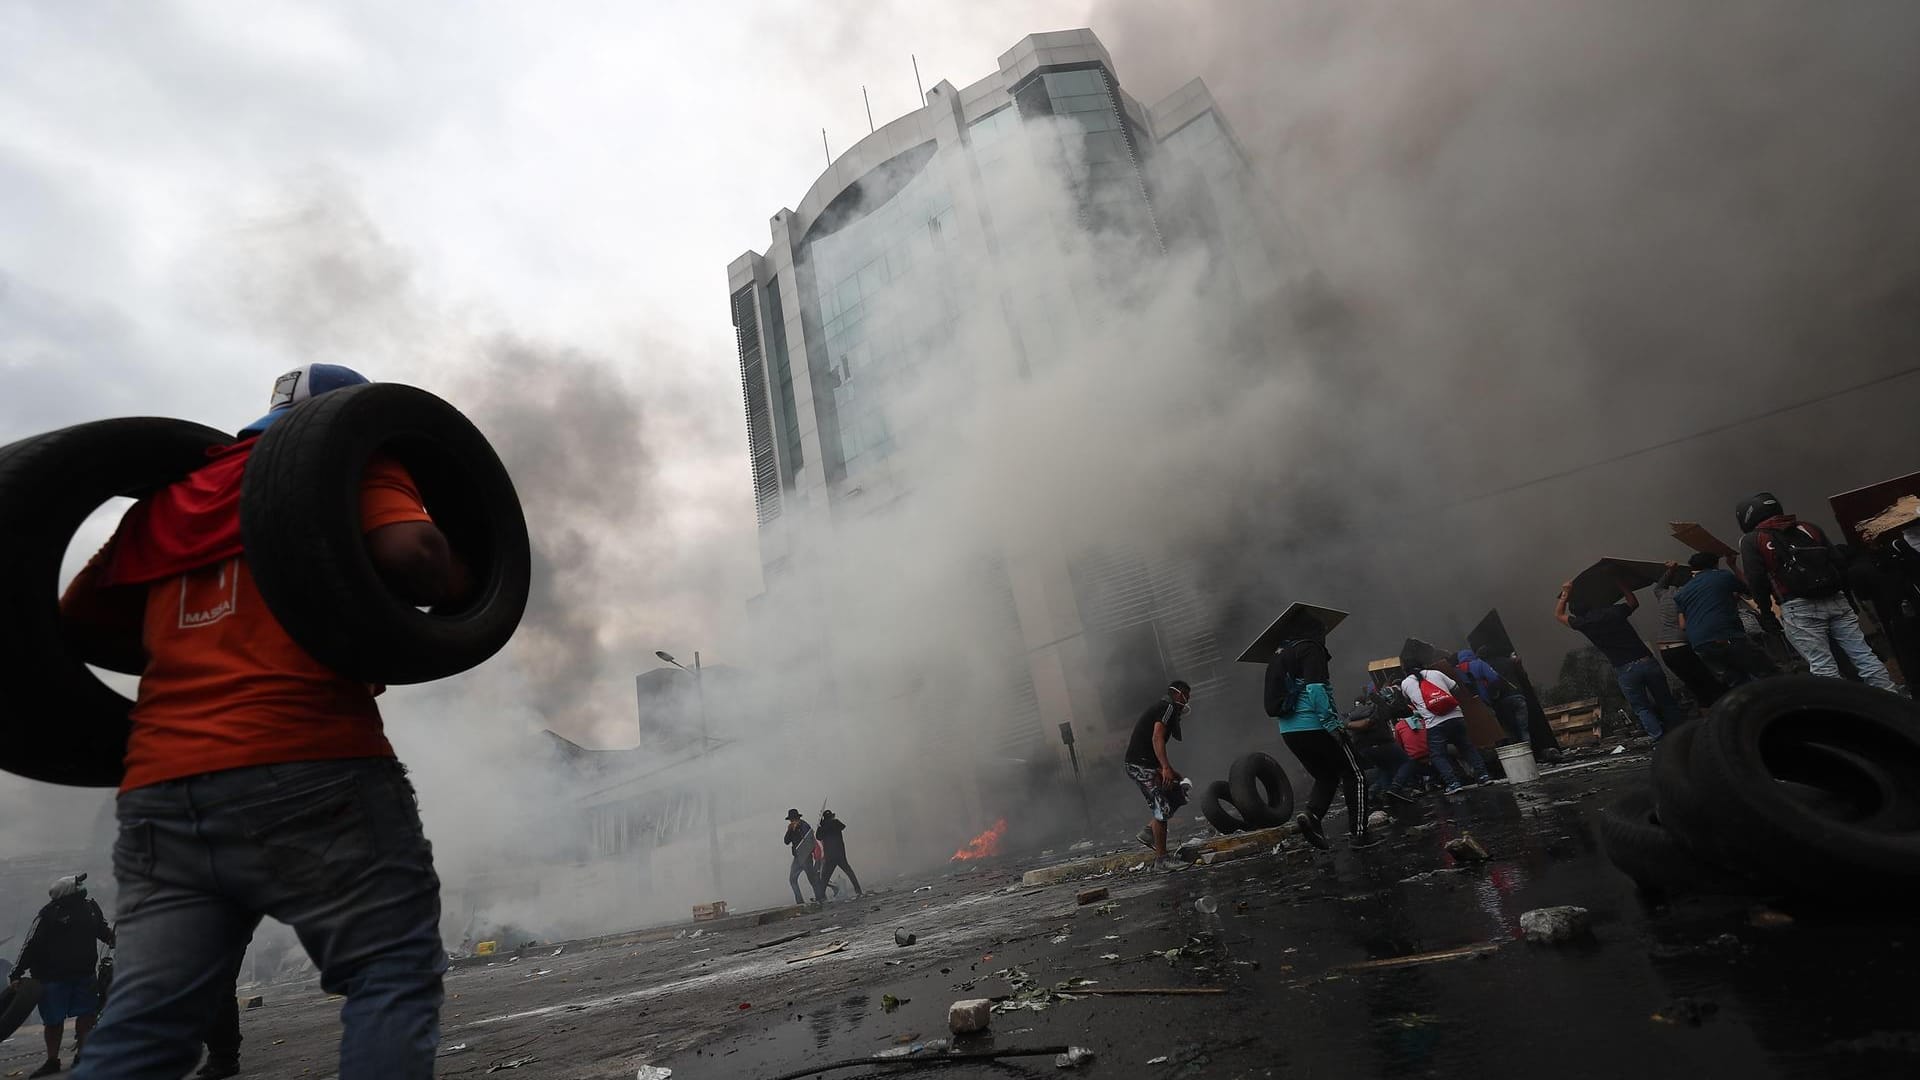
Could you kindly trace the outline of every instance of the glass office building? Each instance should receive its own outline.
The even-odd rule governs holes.
[[[1004,336],[968,354],[978,364],[1006,363],[1020,376],[1044,364],[1081,315],[1074,281],[1045,279],[1012,288],[977,280],[982,268],[1052,227],[1126,236],[1148,254],[1181,243],[1206,244],[1224,289],[1271,290],[1278,260],[1235,221],[1266,210],[1243,155],[1205,86],[1197,79],[1151,107],[1127,94],[1098,38],[1083,29],[1031,35],[1001,56],[996,72],[962,89],[942,80],[926,94],[926,106],[881,127],[840,154],[795,207],[773,214],[769,249],[742,254],[729,265],[730,306],[737,341],[766,589],[773,595],[805,556],[805,540],[912,493],[914,477],[898,451],[912,440],[892,406],[928,357],[954,354],[926,347],[962,320],[975,330],[988,323]],[[1111,692],[1103,668],[1174,669],[1200,687],[1223,673],[1202,593],[1187,568],[1163,566],[1123,550],[1063,554],[1053,566],[1033,567],[987,558],[979,594],[994,598],[1009,640],[1009,700],[986,739],[994,752],[1021,756],[1069,720],[1088,736],[1108,736]],[[1051,170],[1067,197],[1051,224],[1013,220],[1001,193],[1034,169]],[[1073,604],[1025,602],[1038,593],[1073,597]]]

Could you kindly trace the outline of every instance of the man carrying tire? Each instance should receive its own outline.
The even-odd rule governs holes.
[[[439,885],[412,788],[384,733],[374,688],[330,671],[297,644],[261,600],[241,541],[242,479],[258,436],[303,401],[369,381],[350,369],[317,363],[276,381],[270,412],[241,431],[241,441],[209,452],[205,467],[136,504],[63,600],[63,611],[83,621],[109,592],[133,590],[145,600],[140,636],[148,657],[136,697],[118,805],[119,948],[113,996],[75,1076],[81,1080],[181,1077],[193,1066],[221,995],[231,993],[233,965],[264,915],[292,925],[318,968],[323,989],[345,996],[338,1075],[344,1080],[432,1076],[446,957],[439,935]],[[397,600],[414,607],[456,602],[468,591],[467,572],[425,510],[411,475],[394,460],[375,455],[360,478],[357,509],[366,557]],[[276,490],[274,498],[319,497]]]
[[[1366,824],[1370,809],[1365,774],[1334,703],[1329,669],[1330,655],[1324,642],[1326,629],[1309,616],[1300,621],[1301,636],[1284,642],[1266,668],[1263,700],[1268,715],[1276,721],[1282,740],[1313,779],[1306,808],[1296,815],[1295,823],[1304,839],[1324,850],[1330,847],[1321,824],[1337,789],[1343,792],[1347,809],[1350,846],[1358,850],[1379,843]]]
[[[85,873],[60,877],[49,889],[50,901],[38,912],[8,979],[12,984],[30,976],[39,980],[41,994],[38,1004],[48,1058],[30,1077],[50,1076],[61,1071],[60,1050],[66,1019],[74,1019],[76,1056],[87,1042],[98,1013],[96,974],[96,941],[112,945],[116,937],[98,904],[86,895]]]
[[[1760,602],[1762,623],[1773,620],[1767,599],[1777,599],[1787,639],[1808,664],[1811,675],[1840,678],[1835,646],[1844,652],[1863,682],[1881,690],[1895,691],[1891,675],[1867,641],[1858,616],[1844,594],[1846,579],[1844,562],[1818,527],[1786,513],[1775,496],[1762,492],[1742,502],[1737,509],[1738,522],[1744,534],[1740,546],[1742,570],[1748,587]]]
[[[1168,685],[1165,697],[1148,707],[1135,722],[1124,758],[1126,772],[1139,788],[1151,811],[1150,821],[1139,837],[1153,848],[1156,868],[1165,862],[1168,821],[1184,800],[1181,775],[1173,766],[1168,755],[1168,742],[1182,740],[1181,722],[1189,709],[1191,690],[1186,681],[1175,679]]]

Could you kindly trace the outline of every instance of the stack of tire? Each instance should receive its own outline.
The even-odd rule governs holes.
[[[1200,800],[1201,811],[1210,825],[1223,834],[1283,825],[1293,817],[1294,797],[1290,782],[1280,764],[1268,754],[1253,751],[1237,759],[1231,766],[1228,780],[1216,780],[1205,789]]]
[[[1601,839],[1610,859],[1644,889],[1669,894],[1800,894],[1859,900],[1920,893],[1920,706],[1892,694],[1835,679],[1801,675],[1767,679],[1737,688],[1721,698],[1705,720],[1673,730],[1655,750],[1649,789],[1629,796],[1602,812]]]
[[[246,464],[240,504],[243,551],[263,601],[295,642],[326,667],[357,681],[382,685],[426,682],[473,668],[506,645],[529,599],[531,554],[524,516],[508,473],[483,435],[452,406],[424,390],[387,382],[335,390],[296,405],[261,435]],[[116,787],[122,775],[131,701],[99,679],[88,665],[136,676],[146,665],[136,617],[118,638],[72,641],[58,611],[62,559],[81,525],[110,498],[149,494],[206,464],[208,452],[235,442],[226,433],[184,421],[142,416],[85,423],[0,446],[0,680],[9,690],[0,712],[0,769],[49,783]],[[367,554],[359,516],[360,477],[375,454],[397,461],[412,475],[428,512],[469,567],[475,585],[469,598],[450,610],[413,608],[388,588]]]

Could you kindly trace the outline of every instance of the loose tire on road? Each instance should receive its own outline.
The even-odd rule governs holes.
[[[1613,863],[1644,889],[1673,894],[1749,894],[1756,889],[1753,881],[1700,859],[1678,841],[1660,822],[1650,791],[1633,793],[1603,809],[1599,817],[1599,833],[1603,848]]]
[[[1254,752],[1242,756],[1233,763],[1230,769],[1228,783],[1231,800],[1249,828],[1274,827],[1288,822],[1293,815],[1294,797],[1290,782],[1280,764],[1271,756],[1262,752]]]
[[[1920,799],[1911,794],[1920,790],[1920,706],[1889,693],[1835,679],[1812,676],[1783,676],[1738,687],[1721,700],[1694,748],[1693,768],[1700,790],[1713,802],[1717,842],[1740,857],[1745,867],[1775,867],[1783,884],[1800,890],[1853,896],[1884,889],[1920,890]]]
[[[246,555],[262,598],[289,635],[323,665],[361,682],[408,685],[440,679],[478,666],[505,645],[521,620],[529,595],[531,556],[525,519],[511,478],[483,434],[451,405],[422,389],[385,382],[332,391],[297,406],[269,427],[251,454],[244,480],[241,514]],[[396,460],[410,472],[434,521],[473,572],[475,593],[457,609],[424,611],[409,605],[387,589],[368,556],[360,526],[359,489],[364,469],[377,452]]]
[[[1211,826],[1223,834],[1230,834],[1244,830],[1249,826],[1239,817],[1237,809],[1233,807],[1228,781],[1216,780],[1205,789],[1199,801],[1202,813]]]
[[[25,977],[0,989],[0,1041],[6,1040],[32,1015],[41,996],[41,988],[37,978]]]
[[[131,702],[99,680],[86,663],[137,673],[144,662],[132,639],[84,655],[63,636],[59,611],[59,574],[66,551],[80,525],[111,497],[144,495],[204,465],[206,450],[233,442],[230,435],[196,424],[164,418],[122,418],[75,425],[0,447],[0,625],[0,684],[7,687],[6,703],[0,707],[0,769],[41,781],[79,786],[116,787],[122,776]]]
[[[1655,747],[1652,764],[1652,798],[1659,820],[1670,834],[1702,860],[1712,863],[1730,864],[1731,855],[1718,840],[1707,797],[1700,789],[1693,763],[1695,740],[1704,729],[1705,721],[1696,721],[1681,726],[1668,733]]]

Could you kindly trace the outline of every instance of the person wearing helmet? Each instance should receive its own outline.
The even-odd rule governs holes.
[[[331,671],[303,650],[269,610],[252,578],[240,532],[243,479],[258,438],[303,402],[370,381],[339,365],[310,364],[276,379],[268,413],[241,429],[239,442],[211,450],[203,468],[135,504],[62,601],[63,620],[81,633],[93,613],[118,607],[107,596],[131,597],[147,661],[138,686],[117,809],[118,955],[113,992],[74,1074],[78,1080],[184,1076],[193,1066],[240,954],[263,916],[294,927],[330,993],[344,995],[338,1074],[343,1080],[429,1077],[433,1073],[447,957],[441,940],[439,884],[413,789],[385,734],[374,688]],[[400,462],[376,453],[365,467],[357,506],[368,559],[398,599],[415,606],[457,602],[470,591],[469,574],[425,509],[418,487]]]
[[[38,1008],[43,1027],[48,1060],[28,1076],[43,1077],[61,1072],[60,1052],[66,1019],[74,1019],[76,1056],[94,1027],[98,1007],[95,980],[98,960],[95,942],[114,944],[115,936],[98,904],[87,895],[85,873],[58,878],[49,889],[50,901],[38,912],[9,978],[12,983],[32,975],[42,988]]]
[[[1835,647],[1844,652],[1863,682],[1886,691],[1896,690],[1890,673],[1867,641],[1859,618],[1844,593],[1847,582],[1845,562],[1817,526],[1786,513],[1776,497],[1764,491],[1740,503],[1735,512],[1743,535],[1740,545],[1741,566],[1747,587],[1760,602],[1763,622],[1771,619],[1767,599],[1778,600],[1781,624],[1791,645],[1808,663],[1810,674],[1839,678]]]

